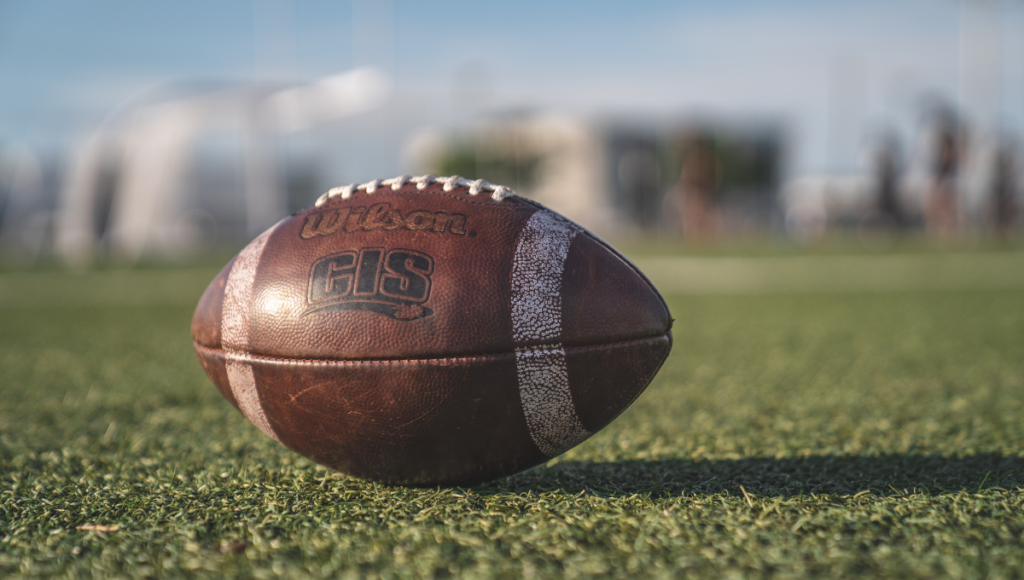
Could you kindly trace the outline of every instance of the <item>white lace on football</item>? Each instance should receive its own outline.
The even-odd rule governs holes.
[[[486,192],[491,193],[490,197],[496,201],[500,201],[507,197],[515,195],[515,191],[505,186],[492,184],[483,179],[469,180],[456,175],[447,177],[428,175],[413,177],[405,175],[383,180],[378,179],[362,184],[350,184],[345,186],[332,188],[315,201],[317,208],[329,200],[337,197],[348,199],[357,191],[364,191],[368,194],[372,194],[383,187],[388,187],[392,190],[397,190],[407,184],[412,183],[416,185],[417,189],[422,190],[432,184],[443,183],[443,191],[449,192],[458,187],[469,187],[468,193],[474,196]]]

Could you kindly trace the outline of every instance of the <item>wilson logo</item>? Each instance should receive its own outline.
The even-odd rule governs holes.
[[[446,212],[434,212],[423,210],[412,211],[404,214],[399,209],[393,209],[389,203],[378,203],[368,207],[338,208],[309,214],[299,235],[304,239],[310,239],[317,236],[327,236],[339,231],[353,233],[358,231],[393,230],[401,228],[412,231],[428,231],[441,234],[448,233],[460,236],[466,235],[466,216],[461,214],[450,214]],[[476,232],[469,232],[470,237],[474,236]]]
[[[432,311],[423,306],[430,294],[434,261],[432,257],[424,253],[406,249],[394,249],[389,251],[381,247],[372,247],[332,254],[316,260],[311,269],[308,293],[308,307],[305,314],[326,309],[345,309],[370,311],[401,320],[410,320],[432,315]]]

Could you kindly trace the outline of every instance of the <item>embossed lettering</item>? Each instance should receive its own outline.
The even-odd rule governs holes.
[[[385,225],[384,219],[391,206],[387,203],[379,203],[373,205],[368,208],[362,222],[362,229],[366,231],[371,231],[380,228]]]
[[[431,227],[434,222],[434,215],[432,212],[422,211],[415,211],[408,214],[405,219],[405,227],[412,231],[417,231],[424,230]]]
[[[323,212],[318,212],[308,215],[305,223],[300,234],[303,239],[310,239],[316,236],[326,236],[334,233],[342,226],[348,217],[350,212],[350,208],[342,208]]]
[[[352,233],[362,228],[362,223],[361,219],[366,209],[365,207],[357,207],[352,209],[350,214],[345,222],[344,231],[348,233]]]
[[[425,307],[430,295],[434,260],[429,254],[404,248],[389,250],[382,247],[369,247],[358,250],[349,250],[325,256],[314,263],[311,269],[307,298],[308,304],[305,314],[326,310],[357,310],[377,313],[399,320],[412,320],[432,315],[433,311]]]
[[[325,257],[317,262],[314,267],[311,276],[309,295],[309,301],[313,303],[335,298],[340,298],[348,295],[352,289],[356,271],[356,263],[357,253],[353,251],[345,251]]]
[[[447,233],[464,237],[467,233],[467,217],[462,214],[452,214],[442,211],[415,210],[404,214],[402,210],[392,207],[391,203],[381,202],[368,207],[340,208],[312,212],[306,216],[304,224],[300,231],[300,237],[307,240],[320,236],[330,236],[341,230],[349,234],[361,231],[374,231],[378,230],[393,231],[402,228],[415,232],[428,230],[434,233]],[[476,235],[475,231],[469,235]]]
[[[382,229],[389,230],[394,230],[404,225],[404,220],[400,211],[396,209],[392,209],[385,218],[385,224]]]
[[[358,296],[371,296],[377,293],[377,290],[381,267],[382,260],[384,255],[384,248],[363,248],[359,254],[359,262],[356,276],[357,282],[354,294]]]
[[[433,271],[433,259],[428,255],[410,250],[390,250],[385,260],[386,273],[381,278],[381,294],[415,302],[425,301],[430,291],[430,275]]]
[[[440,233],[444,233],[447,227],[452,234],[461,235],[465,235],[466,232],[464,228],[466,217],[460,214],[449,214],[445,212],[438,212],[434,214],[434,222],[432,231]]]

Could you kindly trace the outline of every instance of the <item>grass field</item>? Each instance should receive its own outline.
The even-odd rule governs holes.
[[[1011,578],[1024,572],[1024,254],[974,252],[968,255],[853,256],[839,269],[830,258],[639,258],[666,292],[676,320],[674,353],[649,389],[624,415],[589,441],[545,466],[473,489],[387,487],[332,473],[278,446],[246,422],[210,385],[191,352],[188,330],[193,304],[216,269],[0,273],[0,577],[63,576],[448,577],[771,577]]]

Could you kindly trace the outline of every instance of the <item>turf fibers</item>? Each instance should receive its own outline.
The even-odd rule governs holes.
[[[537,469],[473,489],[390,487],[344,477],[296,456],[257,431],[215,391],[196,362],[187,336],[193,303],[215,269],[0,274],[0,577],[62,576],[337,577],[740,577],[1007,578],[1024,576],[1024,289],[1011,287],[872,292],[801,292],[669,295],[676,323],[674,352],[647,392],[613,424],[579,447]]]

